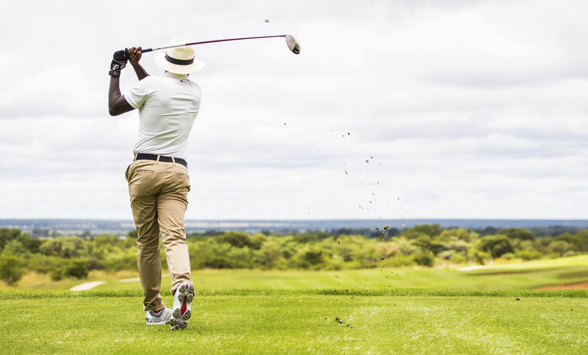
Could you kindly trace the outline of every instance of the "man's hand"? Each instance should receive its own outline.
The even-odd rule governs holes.
[[[132,47],[128,49],[128,54],[131,65],[136,66],[139,62],[142,56],[142,47],[138,46],[140,47]]]
[[[129,58],[129,53],[127,49],[123,50],[121,50],[114,53],[112,62],[111,62],[109,74],[110,75],[114,77],[118,77],[120,76],[120,72],[125,68],[127,63],[127,59]]]
[[[132,47],[128,49],[128,56],[129,60],[135,71],[139,80],[143,80],[145,78],[150,75],[146,72],[146,71],[139,63],[142,57],[142,47],[138,46],[139,47]]]

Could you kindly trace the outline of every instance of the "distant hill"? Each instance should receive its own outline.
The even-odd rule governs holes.
[[[552,227],[562,227],[584,229],[588,229],[588,220],[516,220],[494,219],[406,219],[346,220],[339,220],[190,220],[186,221],[186,231],[191,232],[198,232],[220,230],[241,230],[250,232],[267,231],[286,231],[297,232],[311,230],[362,229],[373,229],[387,225],[391,227],[400,229],[421,224],[439,224],[444,228],[457,227],[472,229],[498,228],[515,227],[533,229]],[[54,219],[0,219],[0,228],[16,228],[42,236],[57,233],[64,234],[68,233],[75,234],[89,233],[94,234],[104,233],[125,234],[135,229],[133,221],[129,220]]]

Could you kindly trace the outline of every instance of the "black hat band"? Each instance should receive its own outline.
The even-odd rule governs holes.
[[[194,58],[188,60],[184,60],[176,59],[171,57],[166,54],[165,57],[165,59],[169,62],[173,64],[180,65],[190,65],[194,63]]]

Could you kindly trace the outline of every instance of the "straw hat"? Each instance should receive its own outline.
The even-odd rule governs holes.
[[[165,52],[159,52],[155,54],[154,59],[155,63],[160,67],[169,72],[179,74],[188,74],[196,72],[200,70],[205,66],[204,62],[194,59],[194,49],[190,46],[182,46],[184,47],[171,48]],[[171,41],[170,45],[179,45],[189,43],[191,40],[184,38],[176,38]]]

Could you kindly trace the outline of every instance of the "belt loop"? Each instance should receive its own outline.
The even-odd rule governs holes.
[[[134,156],[134,160],[132,161],[136,161],[137,159],[138,154],[137,152]]]
[[[156,161],[158,165],[160,159],[160,155],[157,155],[157,158]]]
[[[176,164],[175,159],[174,157],[171,157],[173,163]]]

